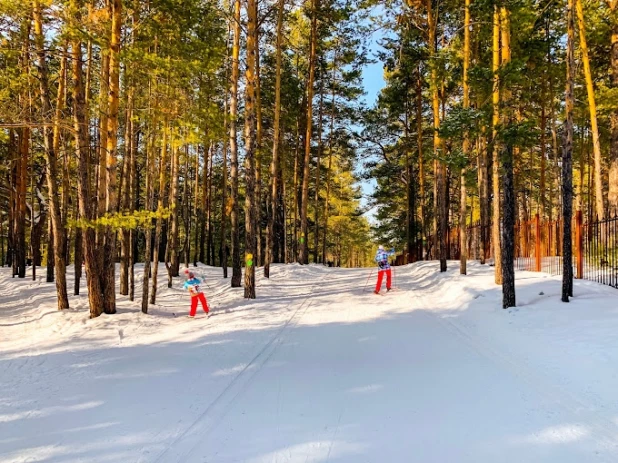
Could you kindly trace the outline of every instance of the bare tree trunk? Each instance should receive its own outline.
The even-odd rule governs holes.
[[[245,111],[246,123],[246,140],[245,145],[246,149],[245,166],[246,189],[245,210],[245,261],[244,298],[255,299],[255,265],[257,257],[257,240],[256,217],[257,212],[256,195],[256,160],[257,140],[256,101],[257,95],[256,82],[257,78],[256,69],[257,35],[257,5],[256,0],[247,0],[247,45],[246,60],[247,64],[246,77]]]
[[[504,201],[503,206],[501,242],[500,241],[503,299],[503,308],[514,307],[516,302],[515,293],[514,254],[514,230],[516,214],[516,199],[514,187],[514,168],[513,164],[514,150],[511,140],[508,140],[503,149],[502,161]],[[509,13],[504,5],[500,10],[501,54],[502,66],[507,65],[511,60],[510,37],[510,22]],[[503,125],[507,126],[512,124],[511,93],[507,88],[503,88],[502,99],[505,110]]]
[[[562,302],[569,302],[569,297],[573,296],[572,242],[571,235],[572,211],[572,163],[573,141],[573,121],[575,68],[574,47],[575,34],[574,17],[574,0],[568,0],[567,5],[567,51],[566,62],[567,68],[565,100],[566,121],[565,125],[566,135],[566,142],[562,158],[563,236],[563,265]]]
[[[66,262],[65,257],[66,253],[63,247],[65,240],[65,229],[63,225],[58,183],[58,176],[56,152],[54,153],[53,130],[47,123],[43,128],[43,134],[47,167],[47,180],[49,195],[49,210],[55,243],[53,247],[58,305],[59,310],[69,308],[66,280]],[[38,68],[42,116],[43,121],[52,121],[52,108],[49,91],[49,85],[43,27],[41,6],[38,0],[33,0],[33,10],[35,37],[38,59]]]
[[[460,274],[467,275],[467,261],[468,257],[467,252],[467,231],[466,227],[467,205],[466,178],[466,168],[462,168],[460,179],[460,215],[459,219],[460,233]],[[463,74],[463,105],[464,109],[468,109],[470,105],[469,96],[469,91],[468,72],[470,60],[470,0],[465,0],[464,37],[464,51]],[[464,133],[463,152],[466,162],[468,161],[470,144],[469,139],[469,132]]]
[[[602,163],[602,156],[600,144],[596,105],[593,80],[590,65],[585,29],[584,13],[583,11],[582,0],[575,0],[575,6],[576,10],[580,41],[580,52],[581,52],[588,97],[592,137],[593,141],[594,157],[595,181],[595,194],[596,200],[595,207],[599,220],[604,220],[605,214],[603,190]]]
[[[313,255],[314,263],[318,263],[319,249],[319,195],[321,168],[321,157],[323,146],[322,138],[323,116],[323,85],[324,79],[321,79],[320,90],[320,95],[318,115],[318,142],[316,164],[314,203],[314,222],[315,226],[314,239],[314,246]]]
[[[133,99],[133,90],[129,89],[127,96],[126,125],[125,130],[125,157],[123,167],[122,192],[122,213],[129,213],[131,205],[131,188],[134,166],[135,161],[133,157],[133,123],[132,119]],[[121,233],[120,281],[120,295],[129,295],[129,276],[130,242],[130,229],[123,229]]]
[[[259,25],[260,21],[258,8],[259,0],[256,0],[256,26],[255,37],[256,47],[255,54],[256,68],[255,72],[256,112],[256,151],[255,190],[256,212],[255,218],[256,222],[256,253],[255,266],[262,266],[264,261],[263,250],[263,232],[261,224],[262,222],[262,207],[263,203],[262,196],[262,132],[263,134],[262,123],[261,90],[261,73],[259,31]]]
[[[77,227],[75,232],[74,255],[75,264],[74,265],[74,295],[80,295],[80,285],[82,274],[83,250],[83,234],[81,228]]]
[[[440,126],[440,104],[438,82],[438,74],[437,63],[433,62],[431,68],[431,80],[430,84],[432,97],[433,123],[434,135],[434,155],[436,159],[434,163],[435,187],[434,185],[434,202],[435,206],[434,219],[437,240],[436,245],[439,249],[440,271],[444,273],[447,269],[447,246],[446,246],[448,222],[448,213],[446,179],[446,167],[437,160],[441,154],[442,144],[438,131]],[[430,59],[435,59],[437,52],[437,19],[438,15],[433,11],[432,0],[427,0],[426,6],[429,35],[428,34]]]
[[[270,265],[273,260],[274,234],[275,218],[277,213],[278,199],[278,186],[279,160],[281,105],[281,78],[282,56],[283,22],[285,4],[285,0],[279,0],[278,5],[276,39],[275,99],[272,160],[270,167],[270,204],[268,220],[268,238],[266,250],[266,256],[264,268],[264,276],[269,279],[270,273]]]
[[[416,108],[417,136],[417,142],[419,169],[419,188],[421,219],[421,242],[427,240],[426,206],[425,179],[425,164],[423,150],[423,116],[422,111],[423,107],[422,94],[423,84],[422,79],[421,64],[419,63],[417,70]],[[426,243],[425,251],[428,251],[428,247],[429,243]],[[427,258],[430,258],[426,252]]]
[[[312,124],[313,120],[313,89],[315,78],[316,59],[317,49],[317,11],[319,7],[319,0],[311,0],[311,25],[310,48],[309,75],[307,86],[307,101],[305,146],[302,189],[301,200],[301,234],[300,238],[301,244],[298,258],[298,262],[302,264],[308,264],[308,219],[307,215],[308,211],[309,173],[311,157]]]
[[[76,35],[72,42],[73,108],[73,113],[76,155],[78,159],[78,197],[80,217],[85,220],[92,220],[96,215],[91,205],[90,166],[90,156],[89,125],[87,116],[86,95],[83,83],[82,56],[81,43]],[[83,248],[91,318],[99,317],[103,310],[102,294],[99,277],[100,268],[96,250],[96,238],[94,228],[86,227],[83,231]],[[74,24],[81,24],[81,12],[77,4],[77,0],[71,0]]]
[[[614,109],[610,115],[610,122],[611,136],[609,156],[609,191],[608,198],[610,207],[614,208],[615,213],[618,209],[618,109]],[[617,0],[610,0],[611,18],[611,47],[610,54],[611,86],[612,89],[618,89],[618,24],[617,11],[616,7],[618,4]]]
[[[231,287],[240,287],[242,275],[241,271],[240,248],[239,217],[239,202],[238,198],[239,186],[238,154],[237,133],[238,101],[239,63],[240,39],[241,30],[240,17],[240,0],[235,0],[234,9],[234,18],[233,27],[234,35],[232,51],[232,72],[230,96],[230,144],[231,166],[231,181],[232,185],[231,198],[231,233],[232,261],[233,271],[231,283]]]
[[[61,154],[61,135],[60,125],[62,117],[62,113],[66,108],[67,69],[67,45],[65,41],[60,52],[62,53],[59,74],[55,113],[54,119],[53,140],[53,148],[55,155],[63,158],[63,165],[61,207],[62,225],[65,230],[65,239],[62,245],[62,251],[65,256],[65,262],[67,265],[69,261],[68,244],[69,240],[66,231],[69,206],[70,189],[69,170],[69,157],[67,152],[63,149]]]
[[[208,169],[206,179],[207,177],[207,183],[205,186],[205,195],[207,192],[206,222],[207,242],[206,240],[207,248],[207,256],[206,260],[207,265],[214,266],[214,249],[212,249],[212,238],[213,234],[212,217],[212,202],[213,200],[212,189],[213,165],[215,146],[214,140],[210,145],[209,154],[209,160],[207,164]]]
[[[296,122],[296,145],[294,163],[293,186],[294,192],[293,196],[294,208],[294,213],[293,218],[294,222],[293,231],[293,251],[294,259],[297,260],[299,253],[298,245],[299,241],[298,237],[299,207],[299,172],[300,168],[299,164],[300,162],[300,114]]]
[[[117,183],[117,136],[119,120],[120,70],[120,51],[122,16],[122,0],[111,0],[112,12],[110,47],[110,59],[109,70],[110,76],[108,106],[107,143],[106,152],[107,156],[106,169],[106,185],[107,189],[106,204],[106,214],[117,214],[118,206]],[[116,314],[115,272],[116,250],[116,231],[110,227],[107,227],[105,240],[104,263],[104,283],[103,287],[104,299],[104,311],[108,314]]]
[[[493,83],[492,101],[493,107],[492,126],[493,166],[492,164],[493,184],[493,201],[492,206],[493,210],[492,225],[492,243],[495,267],[495,282],[498,286],[502,284],[501,253],[500,240],[500,213],[501,209],[500,174],[500,163],[497,128],[500,121],[500,114],[499,110],[500,100],[500,84],[499,75],[501,54],[500,51],[500,17],[497,5],[494,6],[493,25],[493,70],[494,74]]]
[[[97,217],[102,217],[106,210],[107,178],[106,174],[107,154],[108,116],[110,67],[110,60],[108,44],[110,38],[107,33],[101,48],[100,82],[99,103],[99,142],[97,147],[98,159],[98,175],[95,181],[96,183],[95,191],[98,199],[97,208]],[[99,261],[100,272],[98,276],[101,280],[101,289],[105,292],[104,258],[105,232],[104,228],[98,227],[96,231],[97,248],[96,250]],[[110,14],[111,1],[105,1],[106,15]]]
[[[55,274],[54,267],[55,269],[54,239],[52,219],[50,215],[47,221],[47,233],[48,237],[47,244],[47,263],[46,282],[51,283],[55,281]],[[34,266],[36,264],[33,262]]]
[[[547,178],[546,169],[546,142],[547,118],[545,104],[546,104],[545,97],[545,79],[543,79],[542,86],[543,88],[541,102],[541,115],[540,128],[541,132],[540,136],[541,152],[540,192],[539,194],[540,216],[543,220],[546,216],[547,203],[546,194],[546,176]]]
[[[173,148],[171,173],[172,177],[171,182],[171,188],[169,204],[171,210],[170,221],[170,242],[168,247],[170,256],[170,263],[168,269],[168,287],[172,288],[172,277],[179,277],[180,259],[178,248],[179,246],[179,211],[180,205],[178,200],[180,152],[180,147]]]
[[[158,282],[158,271],[160,256],[160,248],[162,232],[164,203],[166,181],[167,159],[167,132],[169,128],[167,120],[164,122],[159,169],[159,182],[156,227],[155,232],[155,239],[153,257],[152,282],[152,290],[150,296],[150,304],[155,304]]]
[[[227,225],[229,212],[227,207],[228,197],[228,163],[227,165],[229,139],[225,138],[222,154],[222,167],[221,216],[220,243],[221,265],[223,272],[223,278],[228,278],[228,248]],[[226,87],[224,102],[224,130],[227,134],[229,129],[228,106],[228,101],[229,95]],[[226,80],[229,79],[229,62],[228,64],[230,50],[229,45],[230,28],[228,27],[226,43]]]

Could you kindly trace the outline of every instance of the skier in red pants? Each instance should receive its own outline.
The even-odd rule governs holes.
[[[378,273],[378,277],[376,287],[374,293],[379,295],[382,284],[384,274],[386,274],[386,283],[387,291],[391,291],[391,270],[390,265],[388,259],[389,256],[394,254],[394,248],[390,251],[385,251],[383,246],[380,245],[377,252],[375,259],[376,264],[377,263],[379,268]]]
[[[183,288],[188,290],[191,296],[191,305],[190,314],[187,316],[190,318],[194,318],[196,314],[197,309],[198,301],[201,302],[204,312],[209,316],[209,307],[206,298],[204,294],[201,290],[199,286],[201,281],[195,277],[194,273],[186,269],[185,273],[187,280],[184,284]]]

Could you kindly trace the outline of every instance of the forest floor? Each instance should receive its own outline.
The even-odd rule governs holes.
[[[243,289],[230,289],[217,268],[201,267],[196,272],[206,278],[205,290],[215,314],[187,319],[188,297],[177,278],[172,289],[167,289],[165,268],[159,280],[158,304],[146,316],[124,296],[118,298],[119,314],[89,320],[85,296],[71,297],[72,310],[55,311],[54,285],[45,283],[43,268],[37,281],[12,279],[8,268],[0,269],[0,462],[370,462],[475,462],[618,462],[618,291],[587,282],[575,281],[575,297],[569,305],[559,302],[561,281],[543,274],[517,273],[518,308],[501,310],[501,289],[493,284],[493,268],[470,262],[468,276],[458,276],[458,263],[450,262],[450,271],[440,275],[434,262],[395,268],[395,290],[380,296],[372,294],[375,272],[364,289],[370,269],[331,269],[320,266],[274,265],[270,281],[258,274],[258,300],[243,300]]]

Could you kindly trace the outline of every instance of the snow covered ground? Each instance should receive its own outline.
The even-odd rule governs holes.
[[[517,273],[518,308],[501,311],[501,292],[493,283],[492,268],[469,263],[469,276],[459,276],[456,262],[447,274],[439,274],[435,262],[395,268],[395,291],[381,297],[370,293],[375,274],[364,288],[370,269],[330,269],[317,266],[274,266],[271,281],[259,278],[257,301],[244,301],[242,289],[230,289],[217,268],[199,268],[210,287],[205,289],[216,315],[187,320],[188,297],[177,282],[168,290],[162,271],[158,303],[147,316],[139,313],[138,304],[119,297],[119,314],[89,320],[84,296],[71,298],[72,311],[56,312],[52,285],[39,281],[10,279],[8,268],[0,269],[0,461],[5,462],[420,462],[618,462],[618,291],[587,282],[576,281],[576,296],[570,304],[559,303],[560,279],[526,272]]]

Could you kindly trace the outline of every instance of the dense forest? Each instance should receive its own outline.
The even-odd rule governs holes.
[[[440,259],[439,270],[446,270],[448,231],[458,226],[461,243],[467,242],[466,225],[481,223],[482,260],[494,258],[497,283],[503,285],[505,307],[515,305],[513,257],[514,222],[531,220],[536,214],[550,221],[562,218],[564,237],[570,237],[573,211],[582,211],[589,222],[613,216],[618,205],[618,15],[616,1],[360,0],[0,0],[0,259],[17,277],[36,276],[37,266],[46,265],[47,281],[56,283],[59,310],[69,307],[68,286],[78,295],[84,277],[92,317],[116,311],[116,293],[140,300],[143,313],[156,301],[158,272],[167,272],[169,286],[182,265],[217,265],[233,287],[244,287],[245,297],[256,298],[255,268],[269,276],[269,263],[317,263],[334,266],[363,266],[372,262],[372,243],[378,241],[401,250],[405,261]],[[373,107],[364,105],[363,70],[374,58],[384,65],[385,85]],[[571,238],[564,240],[564,301],[572,294]],[[376,184],[368,203],[362,200],[361,182],[371,180]],[[75,281],[67,282],[66,267],[75,264]],[[376,56],[370,51],[372,36],[380,37]],[[466,251],[461,252],[461,273],[466,273]]]

